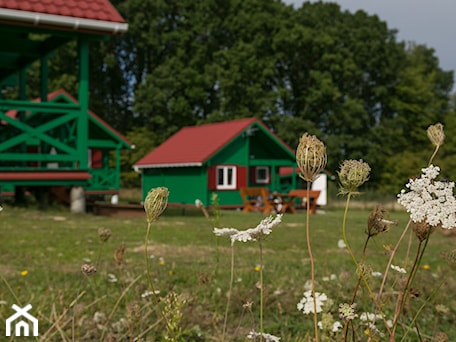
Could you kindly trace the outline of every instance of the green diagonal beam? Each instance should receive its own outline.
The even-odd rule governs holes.
[[[36,128],[33,128],[0,112],[0,118],[6,121],[13,126],[24,132],[20,135],[5,142],[0,145],[0,151],[11,147],[16,145],[21,142],[26,140],[28,137],[25,133],[28,133],[28,135],[34,136],[46,142],[50,145],[55,147],[69,154],[74,154],[76,150],[64,144],[58,140],[51,137],[42,132],[49,130],[77,117],[77,113],[72,113],[56,119],[49,122]]]

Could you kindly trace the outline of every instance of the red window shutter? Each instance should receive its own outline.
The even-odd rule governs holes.
[[[216,166],[210,166],[207,168],[208,184],[208,189],[211,190],[216,190]]]
[[[251,166],[250,168],[249,166],[249,179],[251,184],[256,184],[256,168],[255,166]]]
[[[95,169],[98,168],[102,168],[103,164],[102,159],[102,150],[98,149],[91,149],[91,167]]]
[[[237,188],[246,187],[247,185],[247,167],[243,166],[237,166]]]

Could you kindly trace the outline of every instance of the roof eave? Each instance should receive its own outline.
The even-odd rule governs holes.
[[[48,26],[59,27],[67,30],[76,31],[88,31],[99,32],[99,33],[112,35],[121,34],[128,30],[128,23],[97,20],[57,15],[9,9],[0,9],[0,20],[23,23],[38,27],[43,26]]]
[[[159,168],[180,167],[200,167],[204,164],[200,162],[189,162],[187,163],[170,163],[154,164],[134,165],[133,167],[136,172],[139,172],[140,169]]]

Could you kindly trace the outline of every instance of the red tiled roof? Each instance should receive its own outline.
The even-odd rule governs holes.
[[[89,109],[88,113],[92,117],[97,121],[109,131],[110,131],[123,142],[131,148],[134,144],[127,139],[126,137],[116,130],[92,111]],[[48,94],[47,96],[47,100],[50,101],[59,95],[63,95],[69,99],[76,104],[78,103],[77,99],[73,97],[73,96],[63,89],[59,89]],[[18,111],[16,110],[9,110],[4,114],[12,118],[16,118]],[[38,102],[42,101],[38,98],[36,98],[31,101]],[[5,124],[4,120],[1,124]]]
[[[248,118],[225,122],[208,124],[199,126],[185,127],[180,130],[159,146],[136,163],[135,167],[141,168],[146,167],[169,166],[200,165],[206,161],[213,155],[242,132],[255,122],[261,123],[257,118]]]
[[[89,24],[93,21],[110,24],[114,23],[125,24],[118,29],[125,32],[126,25],[124,20],[111,3],[107,0],[0,0],[0,20],[12,22],[18,24],[25,24],[37,26],[51,26],[69,29],[69,24],[74,31],[80,29],[91,30],[87,27],[84,28],[84,24]],[[94,26],[93,30],[97,31],[99,29],[103,31],[108,28],[98,27]],[[82,19],[71,23],[71,19]],[[81,27],[73,27],[81,25]],[[109,27],[110,31],[113,28]]]

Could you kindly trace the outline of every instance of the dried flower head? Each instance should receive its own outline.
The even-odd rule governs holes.
[[[443,128],[444,127],[441,123],[437,123],[437,124],[429,126],[427,130],[427,133],[428,137],[434,146],[439,147],[439,146],[443,145],[444,140],[445,136]]]
[[[159,187],[150,190],[147,195],[144,202],[144,207],[146,214],[147,221],[150,223],[158,219],[158,218],[163,212],[166,208],[168,200],[169,192],[166,187]]]
[[[373,270],[371,265],[367,264],[359,264],[356,270],[357,275],[363,279],[367,282],[372,278],[372,276]],[[364,282],[361,283],[364,284]]]
[[[108,228],[99,228],[98,231],[98,235],[100,239],[101,242],[107,242],[111,236],[112,234],[111,230]]]
[[[436,342],[450,342],[450,340],[447,334],[443,332],[440,332],[435,335],[434,340]]]
[[[412,228],[416,236],[419,240],[421,242],[425,241],[428,237],[428,235],[432,234],[436,229],[439,226],[430,226],[426,220],[425,220],[418,222],[413,222],[412,220]]]
[[[453,250],[447,253],[448,252],[442,252],[441,254],[447,261],[449,265],[450,266],[456,268],[456,249],[453,249]]]
[[[96,270],[95,266],[87,264],[83,264],[81,267],[81,271],[85,276],[89,276],[95,273],[96,273],[97,270]]]
[[[392,221],[388,219],[388,213],[385,208],[381,206],[377,206],[370,214],[368,220],[367,228],[365,232],[370,237],[375,236],[383,232],[389,231],[392,225],[397,225],[397,221]]]
[[[121,245],[117,247],[114,254],[114,258],[118,266],[122,265],[124,259],[125,249],[125,244],[121,244]]]
[[[322,142],[315,136],[311,136],[306,133],[304,133],[301,138],[296,151],[296,158],[297,164],[300,170],[300,177],[306,181],[311,182],[315,180],[319,175],[326,165],[327,159],[326,148],[323,142]]]
[[[368,180],[371,169],[369,165],[361,160],[345,160],[340,167],[340,171],[338,173],[341,186],[340,194],[344,195],[347,194],[358,194],[357,189]]]

